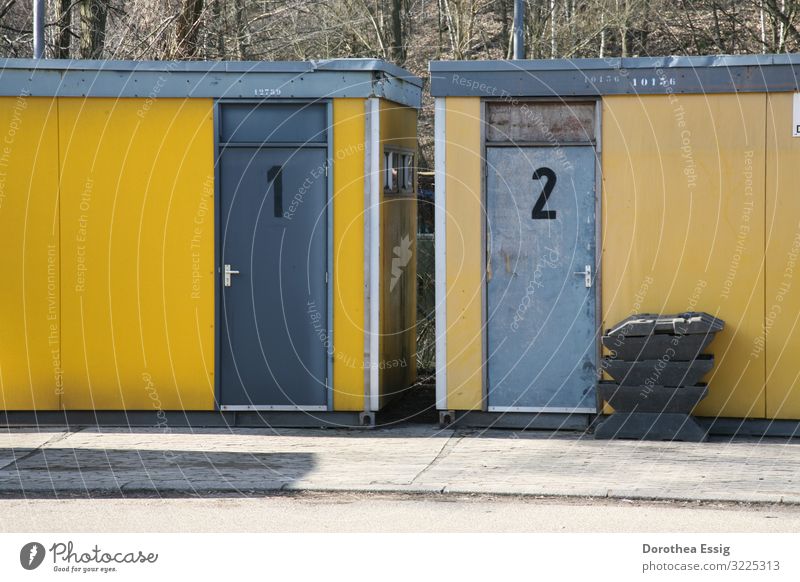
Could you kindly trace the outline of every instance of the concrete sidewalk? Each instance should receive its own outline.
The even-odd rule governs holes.
[[[52,430],[4,429],[0,433],[0,496],[83,495],[197,495],[221,493],[246,495],[278,490],[511,494],[522,495],[632,498],[780,503],[800,503],[800,439],[721,439],[703,444],[624,441],[594,441],[590,437],[568,433],[448,430],[412,426],[364,431],[228,429],[183,429],[166,432],[155,429],[85,429],[74,432]]]

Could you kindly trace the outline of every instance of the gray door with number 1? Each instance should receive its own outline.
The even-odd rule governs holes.
[[[283,148],[229,147],[221,153],[219,161],[221,222],[221,292],[220,401],[223,407],[239,408],[286,409],[294,408],[325,409],[327,401],[326,373],[327,365],[327,297],[326,274],[327,257],[326,180],[325,173],[326,149],[318,147]]]
[[[595,152],[593,147],[581,145],[553,147],[487,147],[487,154],[487,313],[488,409],[554,412],[594,412],[596,404],[594,390],[597,378],[596,304],[594,284],[595,258]]]

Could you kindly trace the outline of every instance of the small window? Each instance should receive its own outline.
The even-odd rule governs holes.
[[[384,152],[384,166],[383,171],[384,191],[388,193],[401,193],[413,192],[414,188],[414,155],[409,153],[390,151]]]
[[[487,127],[486,142],[527,143],[540,143],[556,145],[574,143],[593,143],[595,138],[595,102],[528,102],[523,101],[514,103],[500,102],[491,102],[487,104]]]
[[[384,177],[384,190],[391,192],[395,191],[394,187],[395,183],[393,179],[394,175],[393,169],[394,165],[394,158],[395,156],[393,152],[384,152],[384,169],[383,173]]]
[[[404,177],[404,183],[403,190],[407,192],[414,192],[415,188],[414,174],[415,164],[415,156],[412,154],[405,154],[404,157],[403,171]]]

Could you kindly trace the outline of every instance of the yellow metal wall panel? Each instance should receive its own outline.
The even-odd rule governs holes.
[[[800,369],[797,364],[797,355],[800,351],[800,232],[800,197],[798,193],[798,169],[800,165],[800,138],[792,138],[791,127],[793,118],[791,93],[772,93],[767,96],[766,231],[767,242],[766,259],[766,284],[764,345],[760,346],[766,359],[766,417],[772,419],[800,419]]]
[[[602,308],[604,328],[633,313],[654,312],[706,311],[726,321],[726,327],[709,348],[716,358],[715,368],[709,378],[710,394],[694,412],[703,416],[764,417],[764,358],[754,351],[761,337],[764,318],[764,190],[766,97],[762,94],[709,95],[619,96],[603,98],[602,164],[603,188]]]
[[[52,98],[14,97],[0,97],[0,233],[3,243],[0,255],[0,383],[0,410],[53,410],[59,408],[62,385],[60,357],[59,229],[58,196],[58,133],[56,101]]]
[[[380,133],[382,145],[410,150],[417,152],[417,123],[418,111],[411,107],[406,107],[390,101],[380,100]]]
[[[205,99],[142,99],[60,98],[59,102],[61,175],[61,215],[64,406],[68,409],[210,410],[214,408],[214,186],[213,101]]]
[[[416,198],[409,196],[386,196],[383,201],[381,211],[381,284],[380,357],[378,361],[380,376],[380,407],[384,406],[391,397],[401,394],[403,390],[415,382],[416,376]]]
[[[381,194],[381,251],[380,356],[378,362],[380,369],[380,407],[384,406],[392,396],[399,394],[416,381],[416,242],[417,222],[416,183],[412,194]],[[417,155],[417,109],[382,100],[380,104],[380,128],[381,150],[379,159],[383,160],[384,147],[408,150]]]
[[[465,410],[482,408],[483,358],[482,319],[484,256],[482,233],[485,216],[482,202],[481,103],[480,98],[464,97],[447,97],[446,106],[446,230],[447,348],[447,406],[452,409]]]
[[[364,228],[365,166],[365,99],[334,99],[333,108],[333,242],[334,246],[333,255],[333,336],[334,350],[333,373],[334,411],[364,411]]]

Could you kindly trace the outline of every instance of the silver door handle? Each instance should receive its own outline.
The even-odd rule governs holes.
[[[592,288],[592,270],[591,265],[586,265],[584,271],[576,272],[572,273],[575,275],[580,275],[584,276],[585,286],[587,288]]]
[[[224,287],[231,287],[232,280],[231,277],[233,275],[239,275],[240,271],[236,270],[232,270],[230,264],[225,264],[223,273],[224,277]]]

